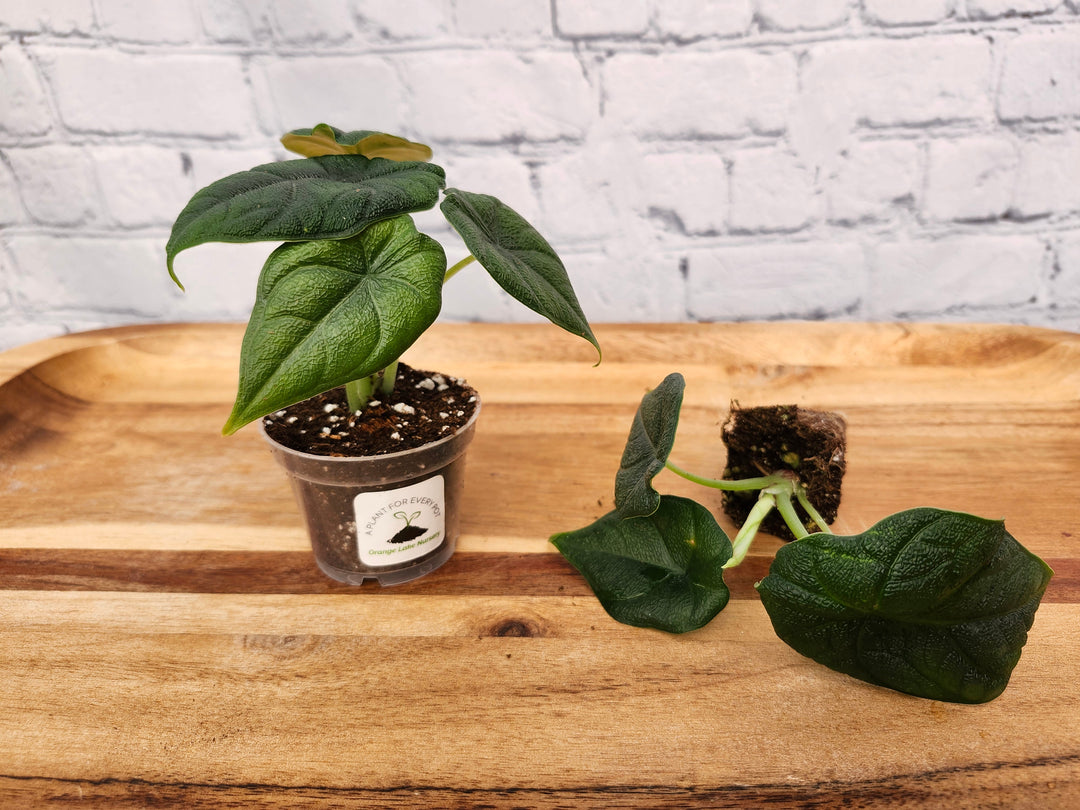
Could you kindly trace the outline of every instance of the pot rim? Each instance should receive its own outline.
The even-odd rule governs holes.
[[[349,464],[383,462],[389,463],[399,459],[403,460],[415,454],[432,450],[457,439],[474,428],[482,408],[481,397],[477,391],[474,411],[469,420],[461,427],[449,435],[410,449],[389,453],[358,456],[330,456],[295,450],[284,445],[270,437],[266,431],[264,420],[265,416],[260,417],[257,421],[258,430],[264,440],[277,451],[289,456],[313,462],[336,464]]]

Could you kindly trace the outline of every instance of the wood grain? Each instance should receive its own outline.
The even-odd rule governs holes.
[[[218,435],[233,395],[241,326],[220,324],[137,327],[67,336],[0,355],[0,807],[534,807],[538,808],[815,807],[1080,807],[1080,704],[1073,697],[1080,672],[1080,511],[1069,491],[1080,474],[1080,337],[1046,330],[986,325],[783,323],[599,327],[605,362],[595,369],[590,348],[545,326],[439,325],[409,352],[411,364],[467,377],[481,392],[485,411],[471,452],[459,553],[434,575],[397,588],[339,586],[315,571],[286,482],[250,428],[226,440]],[[731,573],[731,605],[704,630],[678,637],[621,626],[608,618],[577,574],[546,542],[552,532],[583,526],[611,508],[612,479],[640,394],[675,369],[687,377],[686,404],[673,458],[702,474],[719,474],[725,460],[717,434],[731,399],[746,405],[789,402],[841,411],[849,422],[849,469],[836,530],[855,532],[898,509],[928,504],[995,516],[1056,571],[1010,687],[990,705],[962,706],[919,700],[851,680],[800,657],[776,638],[754,591],[780,541],[762,536],[745,564]],[[714,496],[664,473],[657,487],[719,506]]]
[[[374,596],[388,592],[372,581],[361,586],[348,586],[325,577],[316,569],[310,552],[202,551],[21,548],[0,550],[0,590],[135,591],[186,593],[361,593]],[[592,593],[585,582],[561,556],[550,554],[458,551],[435,578],[428,577],[393,587],[393,593],[533,595],[585,596]],[[1055,573],[1042,602],[1080,603],[1080,559],[1051,557],[1044,559]],[[767,575],[772,555],[753,554],[724,577],[734,599],[757,599],[753,585]]]

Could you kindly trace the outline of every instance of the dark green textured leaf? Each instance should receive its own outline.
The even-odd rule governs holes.
[[[410,217],[404,216],[376,223],[350,239],[291,243],[276,249],[265,264],[258,285],[256,300],[242,345],[238,397],[223,432],[228,433],[261,416],[382,369],[395,360],[432,324],[441,309],[442,278],[447,266],[442,247],[431,238],[417,232]]]
[[[648,517],[622,519],[613,511],[586,528],[553,536],[551,541],[573,566],[580,571],[607,612],[621,623],[679,633],[700,628],[710,621],[728,603],[729,591],[723,580],[723,565],[732,555],[731,543],[708,510],[691,500],[664,495],[658,509]]]
[[[658,386],[643,397],[634,418],[615,481],[615,505],[620,516],[626,518],[651,515],[658,507],[662,496],[650,486],[653,479],[664,467],[673,445],[679,420],[685,385],[684,377],[678,373],[671,373]]]
[[[562,261],[547,241],[522,217],[495,197],[448,188],[440,207],[447,219],[463,239],[472,254],[502,288],[518,301],[562,328],[589,341],[600,351],[600,347],[584,315]]]
[[[951,702],[982,703],[1001,694],[1019,657],[1038,606],[1052,573],[1043,561],[1023,548],[1004,528],[1004,523],[944,510],[919,508],[889,516],[858,536],[815,534],[779,549],[767,577],[757,585],[778,636],[797,651],[833,669],[876,684],[923,697]]]
[[[175,221],[166,249],[168,270],[175,280],[173,262],[179,251],[208,242],[298,241],[324,239],[340,239],[355,235],[373,222],[433,207],[445,182],[444,170],[435,164],[366,158],[360,155],[332,155],[267,164],[222,178],[196,193]]]

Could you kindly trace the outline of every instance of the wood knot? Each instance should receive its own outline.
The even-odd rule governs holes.
[[[480,632],[480,637],[522,637],[526,638],[546,636],[545,629],[536,619],[515,617],[499,619],[483,627]]]
[[[242,637],[242,645],[244,649],[262,654],[278,657],[290,657],[302,655],[318,646],[320,641],[319,637],[307,635],[291,635],[249,634]]]

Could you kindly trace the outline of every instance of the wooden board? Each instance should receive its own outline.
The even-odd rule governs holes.
[[[412,364],[465,377],[480,390],[485,407],[469,459],[459,553],[434,575],[397,588],[339,586],[315,571],[286,481],[251,427],[228,439],[219,436],[234,390],[241,327],[233,325],[154,326],[75,335],[0,353],[0,807],[77,803],[82,807],[687,807],[1080,807],[1080,526],[1080,336],[1012,326],[780,323],[600,327],[605,361],[595,369],[590,348],[548,326],[438,325],[407,354]],[[678,637],[616,624],[546,540],[553,532],[583,526],[612,508],[612,479],[641,393],[675,369],[687,377],[686,405],[672,460],[703,475],[719,475],[725,458],[717,433],[732,399],[743,405],[793,403],[839,411],[848,419],[849,465],[836,531],[857,532],[897,509],[926,504],[1006,518],[1009,530],[1056,570],[1011,686],[989,705],[962,706],[917,699],[848,679],[799,656],[776,638],[754,590],[779,542],[764,535],[732,578],[732,603],[704,630]],[[656,486],[719,507],[716,496],[664,473]]]

